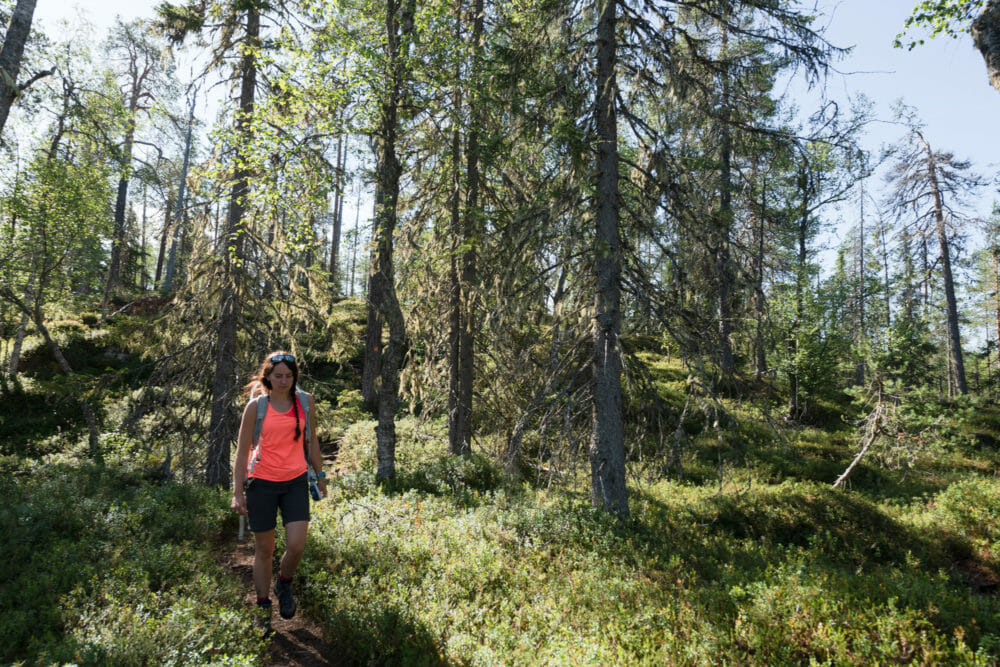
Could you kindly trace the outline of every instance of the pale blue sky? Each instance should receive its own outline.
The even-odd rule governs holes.
[[[890,0],[879,2],[868,0],[821,0],[819,11],[828,18],[828,39],[837,46],[853,46],[853,52],[835,67],[841,74],[833,74],[827,84],[827,93],[835,98],[864,93],[874,101],[880,119],[891,120],[891,106],[898,97],[914,108],[925,123],[927,139],[935,148],[954,152],[958,158],[972,159],[982,175],[992,176],[997,172],[1000,159],[1000,92],[989,85],[983,60],[968,35],[955,39],[938,37],[910,51],[892,48],[893,40],[909,14],[916,0]],[[903,132],[895,126],[875,124],[870,130],[869,145],[876,148],[881,141],[893,141]],[[994,193],[984,193],[985,198],[992,200]]]

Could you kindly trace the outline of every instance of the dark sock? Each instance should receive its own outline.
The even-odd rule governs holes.
[[[279,580],[284,583],[288,583],[292,581],[292,577],[288,577],[288,578],[285,577],[279,573]]]
[[[260,606],[270,606],[271,602],[270,598],[268,597],[258,597],[257,600],[257,605]]]

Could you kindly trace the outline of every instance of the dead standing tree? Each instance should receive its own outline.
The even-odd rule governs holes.
[[[907,227],[910,236],[926,241],[936,238],[944,292],[947,338],[949,350],[948,376],[949,390],[961,394],[968,393],[959,326],[959,315],[952,268],[952,256],[957,222],[965,219],[954,205],[961,204],[963,195],[980,187],[981,180],[969,171],[971,166],[969,162],[956,159],[953,154],[933,150],[919,129],[913,126],[908,136],[907,143],[900,152],[890,175],[895,190],[892,204],[897,217],[909,220]]]
[[[122,93],[125,104],[125,130],[120,150],[119,179],[114,211],[114,233],[112,239],[111,254],[102,302],[108,305],[112,292],[119,286],[122,250],[125,243],[126,221],[126,211],[129,187],[133,172],[132,166],[139,116],[140,112],[148,112],[159,91],[164,89],[168,81],[163,63],[161,46],[141,23],[118,23],[115,27],[108,45],[109,60],[121,60],[125,63]]]

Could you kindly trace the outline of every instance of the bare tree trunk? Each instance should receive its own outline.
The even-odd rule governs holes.
[[[858,306],[858,326],[855,335],[855,345],[859,346],[864,343],[866,326],[865,315],[865,233],[864,190],[863,182],[861,186],[860,207],[859,235],[858,280],[856,295]],[[863,385],[866,368],[864,359],[860,357],[855,368],[855,385]]]
[[[148,199],[148,185],[143,181],[141,234],[140,239],[141,244],[139,278],[138,285],[140,290],[146,291],[146,271],[147,241],[146,237],[147,225]]]
[[[245,205],[244,200],[249,193],[250,172],[243,159],[241,146],[238,150],[224,238],[221,248],[223,255],[223,285],[221,293],[215,364],[212,387],[212,406],[206,467],[206,484],[226,488],[230,482],[230,453],[236,430],[236,421],[232,408],[237,386],[236,359],[236,321],[240,316],[240,302],[241,270],[237,264],[242,256]],[[244,51],[241,60],[241,89],[237,128],[242,143],[249,140],[250,118],[253,114],[257,67],[255,49],[259,40],[260,16],[255,4],[247,10],[246,27],[246,41],[252,47]]]
[[[480,83],[481,79],[484,24],[484,0],[473,0],[473,29],[472,33],[473,55],[471,79],[473,83],[469,96],[470,114],[470,126],[466,150],[466,203],[463,218],[463,237],[467,245],[462,255],[462,268],[461,275],[463,320],[460,332],[460,365],[458,419],[461,434],[460,453],[466,454],[472,452],[472,411],[475,371],[475,342],[477,325],[475,299],[475,291],[478,280],[478,265],[477,243],[480,215],[479,207],[480,171],[479,129],[481,125]]]
[[[125,242],[126,230],[126,209],[129,183],[131,176],[131,164],[136,123],[135,115],[138,102],[137,95],[138,91],[133,91],[134,93],[130,101],[129,116],[122,154],[121,173],[118,184],[114,213],[114,229],[110,259],[103,297],[103,304],[109,304],[112,291],[120,284],[120,272],[122,248]]]
[[[994,286],[995,290],[994,299],[994,306],[995,330],[998,355],[998,372],[1000,372],[1000,246],[994,245],[992,252],[994,276]]]
[[[892,323],[891,308],[891,296],[889,266],[889,253],[886,241],[886,225],[880,217],[880,222],[879,231],[881,243],[882,263],[884,275],[884,297],[886,312],[886,329],[890,328]]]
[[[174,224],[174,231],[168,258],[166,272],[162,288],[164,292],[168,292],[172,289],[172,285],[180,236],[181,236],[182,220],[185,210],[185,200],[186,182],[189,164],[191,148],[194,116],[196,101],[196,92],[193,92],[186,138],[185,149],[177,194],[175,209],[176,220]],[[253,92],[251,89],[249,105],[252,112],[253,100]],[[232,208],[229,215],[232,216]]]
[[[352,299],[354,296],[356,275],[357,251],[359,244],[359,223],[361,196],[361,189],[359,185],[356,201],[355,221],[353,231],[352,256],[350,277],[349,290],[349,295]]]
[[[378,262],[378,248],[373,246],[369,261],[368,277],[366,295],[366,325],[361,392],[364,410],[376,416],[378,408],[378,379],[381,373],[382,355],[382,333],[384,325],[381,315],[373,297],[374,289],[373,281]],[[378,206],[382,198],[378,182],[376,182],[375,201],[371,238],[373,242],[379,238],[379,227],[380,221]]]
[[[154,288],[161,283],[161,279],[166,251],[167,240],[170,235],[170,222],[173,216],[174,197],[172,192],[168,189],[167,194],[167,199],[162,231],[160,237],[159,247],[153,283]]]
[[[15,378],[18,375],[21,350],[26,333],[27,324],[30,320],[31,316],[29,312],[22,312],[22,316],[16,333],[9,361],[8,372],[11,379]],[[36,275],[32,273],[29,278],[24,299],[26,304],[34,301],[33,293]]]
[[[865,418],[864,427],[864,440],[858,453],[849,465],[833,484],[833,488],[838,488],[847,480],[853,470],[863,458],[884,430],[886,409],[883,396],[883,389],[880,381],[877,388],[876,405],[872,412]]]
[[[377,145],[377,171],[376,218],[377,224],[375,269],[372,273],[370,299],[389,328],[389,338],[382,356],[378,402],[378,423],[376,428],[377,450],[377,478],[385,480],[395,478],[395,416],[398,398],[399,370],[405,345],[405,323],[395,290],[393,258],[393,236],[397,221],[397,208],[401,167],[397,154],[398,110],[402,102],[404,81],[408,73],[402,59],[403,39],[413,30],[414,0],[409,0],[403,5],[397,5],[396,0],[386,0],[386,17],[387,55],[391,79],[388,91],[381,104]]]
[[[719,340],[719,359],[720,369],[724,377],[731,377],[736,370],[731,336],[732,322],[732,297],[734,290],[734,280],[731,255],[731,229],[733,217],[732,196],[732,137],[730,125],[730,85],[728,69],[723,64],[720,130],[720,206],[716,222],[713,252],[715,256],[716,311]],[[725,59],[728,40],[727,26],[723,24],[721,28],[721,57]]]
[[[119,168],[119,181],[114,213],[114,229],[108,273],[104,293],[104,302],[108,304],[112,292],[121,284],[121,257],[126,238],[126,211],[129,185],[132,174],[132,163],[137,119],[141,99],[152,96],[147,89],[147,80],[156,64],[148,50],[138,48],[138,42],[134,42],[135,49],[129,48],[128,65],[129,85],[125,134]]]
[[[925,321],[929,321],[930,317],[930,271],[929,251],[926,236],[921,235],[922,281],[922,297],[923,301],[922,308],[922,316]]]
[[[958,310],[951,265],[950,250],[944,215],[944,205],[939,187],[937,168],[930,145],[920,136],[927,153],[928,171],[934,202],[936,229],[938,239],[946,301],[947,326],[952,369],[954,374],[954,388],[960,395],[968,392],[960,335]]]
[[[472,11],[472,33],[473,57],[470,74],[471,82],[468,95],[470,126],[468,132],[466,151],[466,200],[463,212],[461,201],[461,171],[459,167],[461,144],[461,130],[460,123],[463,95],[460,61],[456,63],[456,84],[454,98],[456,124],[452,139],[453,169],[452,234],[453,238],[450,274],[450,325],[449,428],[449,445],[451,454],[463,455],[471,453],[471,410],[474,375],[474,348],[475,326],[473,289],[477,273],[475,239],[478,216],[479,174],[478,122],[478,103],[476,99],[483,27],[483,0],[474,0]],[[464,0],[455,0],[456,38],[460,41]]]
[[[344,194],[343,187],[344,168],[346,160],[346,153],[343,132],[338,135],[337,154],[337,161],[335,181],[335,196],[332,226],[329,265],[330,282],[335,296],[342,295],[338,274],[340,270],[339,265],[339,258],[342,227]]]
[[[36,0],[18,0],[11,17],[0,54],[0,134],[2,132],[7,120],[11,106],[22,90],[17,83],[25,45],[30,32],[31,25],[36,4]]]
[[[595,315],[593,327],[594,347],[592,362],[593,429],[590,447],[591,475],[591,497],[594,505],[622,518],[629,518],[629,512],[626,479],[621,387],[620,328],[621,253],[618,224],[619,186],[616,103],[616,14],[617,4],[615,0],[597,0],[597,71],[595,108],[597,136],[596,231],[594,249],[596,282]]]
[[[764,329],[763,324],[766,302],[764,292],[764,273],[765,223],[766,185],[762,187],[760,208],[756,229],[756,254],[753,259],[754,285],[754,292],[753,307],[755,323],[754,348],[755,358],[755,380],[760,381],[767,369],[766,347],[764,343]]]
[[[807,257],[807,243],[809,206],[808,199],[809,188],[807,167],[804,163],[800,168],[798,183],[803,199],[800,212],[798,235],[798,253],[795,276],[794,314],[788,341],[788,353],[791,359],[789,378],[789,387],[788,420],[797,420],[802,417],[803,411],[800,399],[800,380],[798,368],[799,338],[802,319],[804,312],[804,286]]]
[[[448,354],[449,384],[447,411],[449,442],[449,452],[453,455],[462,454],[464,442],[463,425],[459,417],[460,390],[462,307],[458,252],[463,245],[461,222],[461,170],[460,166],[461,148],[462,88],[463,84],[460,58],[456,57],[452,98],[453,109],[452,114],[451,168],[450,235],[448,289],[448,332],[449,350]],[[461,39],[462,14],[464,7],[464,0],[455,0],[455,39],[457,44]]]

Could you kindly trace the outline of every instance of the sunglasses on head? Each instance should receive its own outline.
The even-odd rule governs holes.
[[[295,363],[295,357],[290,354],[277,354],[279,355],[274,355],[269,358],[269,361],[274,364],[284,362],[288,362]]]

